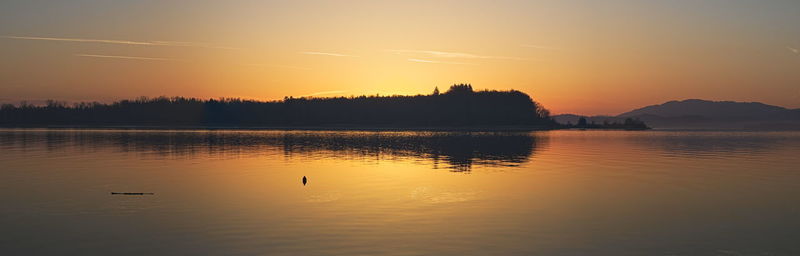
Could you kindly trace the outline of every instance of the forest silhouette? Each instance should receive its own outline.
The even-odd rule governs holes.
[[[71,104],[50,100],[44,105],[38,106],[23,102],[18,106],[7,104],[0,106],[0,126],[9,127],[162,127],[177,128],[181,127],[222,128],[341,128],[345,129],[376,128],[402,129],[433,128],[472,128],[538,130],[573,128],[584,129],[622,129],[635,130],[650,129],[645,123],[637,119],[628,118],[623,122],[597,124],[588,122],[584,119],[577,124],[559,124],[551,116],[548,110],[525,93],[516,90],[502,91],[490,90],[474,91],[471,84],[454,84],[443,94],[436,88],[431,94],[408,96],[397,95],[389,96],[372,95],[321,98],[315,97],[286,97],[282,100],[270,101],[246,100],[235,98],[207,99],[176,97],[139,98],[134,100],[123,100],[108,104],[83,102]]]
[[[109,104],[81,102],[70,105],[50,99],[44,107],[23,103],[18,106],[6,104],[0,108],[0,125],[9,126],[169,126],[233,126],[237,127],[304,126],[376,126],[399,127],[482,126],[536,126],[542,128],[552,128],[558,126],[550,117],[549,111],[526,94],[517,90],[503,91],[488,90],[474,91],[470,84],[455,84],[442,94],[437,89],[430,95],[402,96],[367,96],[320,98],[314,97],[289,97],[276,101],[260,101],[237,99],[212,99],[206,100],[178,97],[141,98],[133,100],[123,100]]]

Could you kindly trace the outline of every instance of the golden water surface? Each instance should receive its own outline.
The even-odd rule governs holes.
[[[0,255],[196,255],[200,254],[235,255],[800,255],[800,132],[562,131],[519,133],[382,132],[147,130],[52,130],[0,129]],[[111,195],[111,192],[143,192],[155,195]]]

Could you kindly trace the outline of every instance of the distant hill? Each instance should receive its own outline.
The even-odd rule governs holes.
[[[593,121],[597,123],[619,121],[626,118],[638,118],[654,128],[691,129],[735,129],[758,130],[800,130],[800,109],[791,109],[755,102],[711,101],[695,99],[690,99],[679,101],[670,101],[662,104],[648,106],[620,114],[616,116],[596,116],[586,117],[589,122]],[[581,116],[569,114],[564,115],[557,115],[553,117],[557,122],[563,123],[570,122],[574,123]]]
[[[653,105],[637,109],[618,115],[618,117],[632,117],[648,115],[652,115],[664,117],[699,116],[725,118],[746,118],[750,119],[754,118],[759,119],[759,118],[772,117],[786,114],[792,110],[781,107],[769,105],[757,102],[710,101],[695,99],[689,99],[681,101],[671,101],[658,105]]]

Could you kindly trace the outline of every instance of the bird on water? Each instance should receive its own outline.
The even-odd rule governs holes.
[[[302,181],[303,185],[305,186],[307,182],[307,180],[306,176],[303,176]]]

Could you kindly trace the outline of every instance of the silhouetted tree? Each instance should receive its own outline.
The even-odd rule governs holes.
[[[580,117],[576,126],[579,127],[586,127],[587,125],[587,121],[585,117]]]
[[[473,87],[469,84],[457,84],[450,87],[450,89],[444,94],[468,94],[473,92]]]

